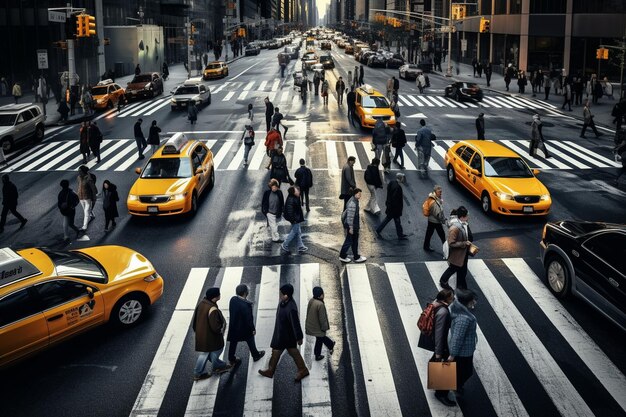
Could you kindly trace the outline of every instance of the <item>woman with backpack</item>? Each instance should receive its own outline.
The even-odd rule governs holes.
[[[255,135],[254,129],[252,125],[246,125],[242,138],[244,146],[244,162],[243,164],[246,168],[248,164],[248,157],[251,150],[255,143],[254,141]]]
[[[454,292],[449,289],[442,289],[437,295],[435,300],[425,308],[418,322],[421,331],[418,343],[418,347],[434,352],[434,354],[430,361],[445,361],[450,354],[448,346],[448,335],[451,325],[451,317],[449,307],[454,302]],[[446,406],[455,406],[456,402],[448,398],[449,390],[435,390],[435,397]]]

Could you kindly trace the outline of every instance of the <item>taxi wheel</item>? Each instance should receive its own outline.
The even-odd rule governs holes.
[[[569,270],[564,261],[559,255],[552,253],[547,258],[545,265],[546,277],[550,291],[558,298],[564,298],[569,294],[571,286],[571,282]]]
[[[192,195],[190,213],[190,215],[193,216],[197,213],[198,207],[198,199],[197,194],[194,190],[194,192]]]
[[[125,296],[117,302],[111,314],[111,320],[114,324],[125,327],[129,327],[134,325],[142,318],[146,311],[148,304],[144,295],[140,293],[132,293]]]
[[[489,194],[487,192],[483,192],[482,196],[481,197],[481,207],[484,213],[486,214],[490,214],[491,212],[491,203]]]
[[[449,183],[453,184],[455,181],[455,173],[453,168],[450,164],[447,168],[447,176]]]
[[[208,186],[207,186],[209,190],[212,190],[214,188],[215,180],[215,176],[214,169],[212,169],[211,172],[211,174]]]

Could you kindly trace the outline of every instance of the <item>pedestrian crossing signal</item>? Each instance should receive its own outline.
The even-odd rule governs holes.
[[[481,18],[480,23],[480,33],[489,33],[490,31],[490,21],[489,19]]]
[[[598,48],[596,52],[596,57],[597,59],[608,60],[609,58],[609,53],[608,55],[609,50],[606,48]]]

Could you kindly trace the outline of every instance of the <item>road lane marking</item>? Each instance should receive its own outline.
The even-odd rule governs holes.
[[[243,90],[246,91],[250,90],[255,83],[257,81],[250,81],[244,88]]]
[[[153,114],[162,108],[163,108],[171,104],[169,99],[166,99],[158,105],[153,108],[149,111],[148,111],[143,115],[148,116],[149,116]]]
[[[533,163],[537,167],[548,170],[552,169],[552,167],[548,165],[544,162],[535,157],[525,154],[523,158]],[[525,152],[524,150],[516,145],[510,140],[501,140],[501,142],[512,150],[516,152],[521,157]]]
[[[259,141],[255,146],[256,146],[253,156],[249,164],[248,169],[257,170],[265,168],[262,164],[267,156],[266,149]]]
[[[589,157],[599,161],[609,166],[620,168],[623,164],[618,163],[613,160],[606,158],[584,147],[573,141],[568,141],[568,145],[573,147],[585,154]]]
[[[78,141],[73,142],[69,141],[63,144],[62,144],[55,149],[51,150],[45,154],[42,158],[38,158],[33,162],[21,168],[13,171],[22,172],[31,170],[40,164],[52,158],[53,162],[61,161],[64,159],[58,157],[54,159],[54,156],[60,153],[67,148],[73,144],[78,145]],[[68,152],[75,153],[79,150],[75,149],[72,149]],[[37,169],[43,171],[43,166],[42,169]]]
[[[552,157],[548,162],[554,165],[560,169],[572,169],[572,167],[560,161],[559,159]],[[553,149],[550,149],[549,152],[552,156],[557,155],[562,156],[564,160],[565,159],[567,160],[571,160],[571,158],[569,158],[565,155],[563,155],[559,152],[554,152]],[[528,144],[528,141],[522,140],[516,140],[520,147],[518,149]],[[513,141],[510,142],[513,143]],[[578,163],[575,164],[578,165]]]
[[[231,92],[228,92],[222,100],[223,101],[228,101],[233,97],[235,93],[234,91],[229,91]]]
[[[141,102],[134,102],[136,103],[131,103],[121,107],[119,111],[110,113],[105,117],[108,119],[125,114],[128,112],[131,112],[136,108],[144,104]]]
[[[278,88],[280,83],[280,79],[275,79],[271,89],[272,92],[274,92],[278,91]]]
[[[32,160],[41,156],[41,155],[45,155],[52,151],[54,147],[58,145],[58,141],[47,144],[34,149],[36,150],[31,154],[24,158],[19,160],[3,170],[2,172],[11,172],[18,169],[26,164]],[[74,143],[78,144],[78,140]]]
[[[336,148],[336,142],[332,141],[325,142],[326,146],[327,166],[329,171],[334,171],[339,169],[337,149]]]
[[[236,79],[242,75],[255,66],[262,62],[263,61],[259,61],[247,68],[237,75],[233,77],[231,77],[231,80],[235,80]]]
[[[446,106],[446,103],[441,101],[439,96],[429,96],[429,99],[435,103],[438,107],[442,107]]]
[[[361,170],[363,169],[360,162],[359,155],[356,149],[355,143],[353,142],[344,142],[344,146],[346,151],[346,154],[348,157],[352,156],[356,158],[353,168],[355,170]]]
[[[229,153],[230,149],[231,149],[235,142],[234,140],[226,140],[222,145],[217,153],[213,158],[214,166],[217,169]]]
[[[266,85],[268,81],[266,80],[262,80],[258,88],[257,87],[257,91],[264,91]]]
[[[294,146],[292,159],[290,164],[289,169],[297,169],[300,165],[299,163],[300,159],[305,159],[306,163],[306,157],[307,149],[305,140],[296,140],[290,141]],[[307,167],[312,168],[310,160]]]
[[[129,157],[129,160],[134,162],[138,160],[130,155],[136,151],[136,143],[134,140],[125,141],[127,146],[123,149],[113,157],[107,160],[101,165],[96,168],[97,171],[102,171],[107,169],[117,163],[124,158]],[[115,171],[120,171],[119,166]]]
[[[213,89],[212,94],[215,94],[219,92],[230,84],[230,81],[227,81],[225,82],[214,90]]]
[[[242,91],[238,97],[237,99],[238,101],[243,100],[247,97],[248,93],[248,91]]]
[[[146,115],[150,115],[153,108],[158,106],[158,108],[164,107],[164,105],[170,104],[170,98],[168,97],[157,100],[149,105],[135,111],[132,114],[126,113],[125,114],[120,116],[121,117],[131,116],[132,117],[138,116],[146,112]]]
[[[483,98],[483,102],[489,103],[492,107],[498,108],[502,108],[502,106],[498,103],[491,100],[491,97],[485,96]]]
[[[192,268],[189,274],[176,306],[148,372],[130,414],[130,417],[149,416],[156,416],[162,404],[164,398],[192,320],[195,308],[202,291],[208,273],[210,268]]]
[[[452,103],[457,106],[461,108],[467,108],[469,107],[459,101],[454,101],[451,99],[447,97],[443,97],[443,100],[448,103]]]
[[[238,149],[234,157],[231,161],[226,169],[227,170],[238,170],[243,161],[243,157],[245,149],[245,146],[243,145],[243,141],[236,141],[239,145],[238,144]]]
[[[132,116],[136,114],[135,112],[139,112],[140,113],[145,109],[159,102],[161,100],[154,100],[156,101],[149,100],[151,101],[143,102],[139,102],[137,106],[133,108],[118,114],[117,117],[119,118],[123,118],[128,116]]]

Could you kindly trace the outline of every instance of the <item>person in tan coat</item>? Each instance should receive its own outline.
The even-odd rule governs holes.
[[[324,357],[321,353],[322,345],[325,345],[328,349],[330,354],[332,354],[335,344],[333,340],[326,336],[326,331],[330,328],[328,320],[326,308],[324,302],[324,293],[322,287],[315,287],[313,290],[313,297],[308,303],[305,327],[306,335],[315,336],[316,340],[314,347],[314,353],[316,361],[322,360]]]
[[[205,368],[209,359],[212,364],[212,372],[219,374],[228,371],[232,366],[227,364],[219,358],[224,348],[224,334],[226,326],[226,321],[217,304],[220,299],[220,289],[216,287],[212,287],[207,290],[204,297],[197,305],[194,313],[193,324],[193,329],[195,332],[195,350],[201,352],[197,359],[194,371],[194,380],[196,381],[210,377],[211,373],[206,372]]]
[[[469,249],[472,243],[473,237],[468,224],[468,211],[464,206],[460,206],[456,211],[457,218],[451,220],[448,237],[449,253],[448,260],[449,266],[440,278],[440,286],[445,289],[451,289],[448,283],[449,278],[455,273],[457,274],[457,289],[467,289],[466,279]]]

